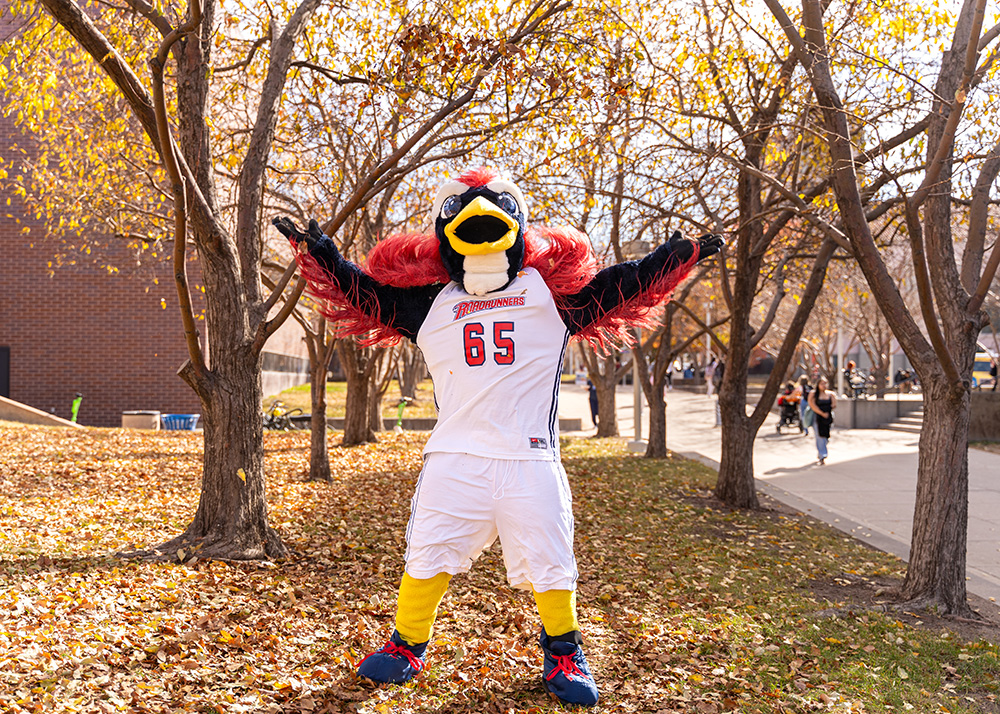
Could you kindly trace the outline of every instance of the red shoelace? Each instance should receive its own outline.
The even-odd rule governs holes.
[[[380,649],[366,656],[358,665],[359,666],[375,654],[386,654],[396,656],[404,656],[418,673],[424,668],[425,664],[422,660],[414,655],[411,650],[406,647],[398,645],[394,642],[390,640]]]
[[[551,672],[547,675],[546,679],[550,680],[558,674],[562,672],[571,682],[575,676],[585,680],[585,675],[578,667],[573,659],[573,655],[568,655],[562,656],[550,654],[551,657],[556,661],[556,665]]]

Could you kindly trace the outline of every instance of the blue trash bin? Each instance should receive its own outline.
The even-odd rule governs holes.
[[[162,428],[165,430],[195,430],[200,414],[165,414],[161,416]]]

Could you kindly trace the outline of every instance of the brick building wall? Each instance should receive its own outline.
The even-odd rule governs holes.
[[[84,394],[78,420],[81,424],[95,426],[121,426],[121,412],[131,410],[194,413],[201,411],[199,399],[175,373],[187,355],[168,255],[157,264],[146,264],[131,273],[110,274],[82,254],[78,264],[49,269],[57,246],[43,238],[44,230],[27,219],[17,197],[5,191],[0,197],[0,348],[6,358],[0,362],[0,388],[7,387],[5,396],[68,419],[75,392]],[[32,142],[19,134],[10,117],[0,115],[0,151],[8,160],[14,156],[9,147],[15,143],[32,152]],[[34,229],[26,236],[20,230],[25,224]]]
[[[187,356],[175,296],[170,294],[171,279],[166,265],[157,266],[161,284],[145,292],[144,280],[98,274],[98,270],[81,265],[60,269],[50,279],[44,248],[28,248],[25,241],[11,241],[5,226],[0,228],[4,256],[0,274],[0,345],[9,347],[9,397],[68,419],[74,393],[84,394],[78,421],[91,426],[119,426],[123,411],[200,412],[200,401],[175,373]]]

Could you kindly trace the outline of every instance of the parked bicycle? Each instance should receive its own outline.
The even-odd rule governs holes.
[[[264,428],[272,430],[287,430],[299,428],[292,418],[303,413],[299,408],[288,410],[283,403],[279,401],[275,401],[263,413]]]

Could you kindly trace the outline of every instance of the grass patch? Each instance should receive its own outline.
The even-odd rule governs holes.
[[[974,441],[969,444],[970,447],[994,453],[1000,454],[1000,442],[992,441]]]
[[[157,564],[115,560],[110,551],[161,542],[183,528],[197,506],[202,442],[195,433],[0,426],[0,711],[273,712],[457,712],[526,713],[559,710],[541,689],[537,617],[529,594],[507,588],[499,546],[486,551],[468,576],[456,576],[443,602],[425,673],[407,685],[378,687],[353,679],[354,664],[391,632],[410,499],[421,465],[422,434],[381,435],[379,444],[332,450],[333,484],[306,484],[309,435],[302,432],[265,434],[270,519],[296,554],[273,567],[212,562]],[[948,624],[872,612],[838,594],[859,595],[862,585],[899,579],[901,562],[779,506],[756,512],[728,510],[710,496],[715,472],[679,457],[653,461],[629,454],[618,440],[568,439],[563,442],[564,460],[575,498],[580,613],[588,657],[603,694],[596,712],[948,712],[995,712],[1000,668],[997,646],[986,639],[959,637]]]
[[[268,408],[275,400],[281,401],[287,409],[301,409],[304,415],[312,412],[310,384],[303,384],[264,398],[263,405]],[[434,403],[433,386],[431,380],[425,380],[418,385],[415,400],[404,409],[404,418],[436,418],[437,414]],[[327,418],[344,418],[346,407],[346,382],[328,382],[326,386],[327,390]],[[382,403],[382,417],[394,418],[398,417],[398,406],[401,396],[397,380],[392,379]]]

